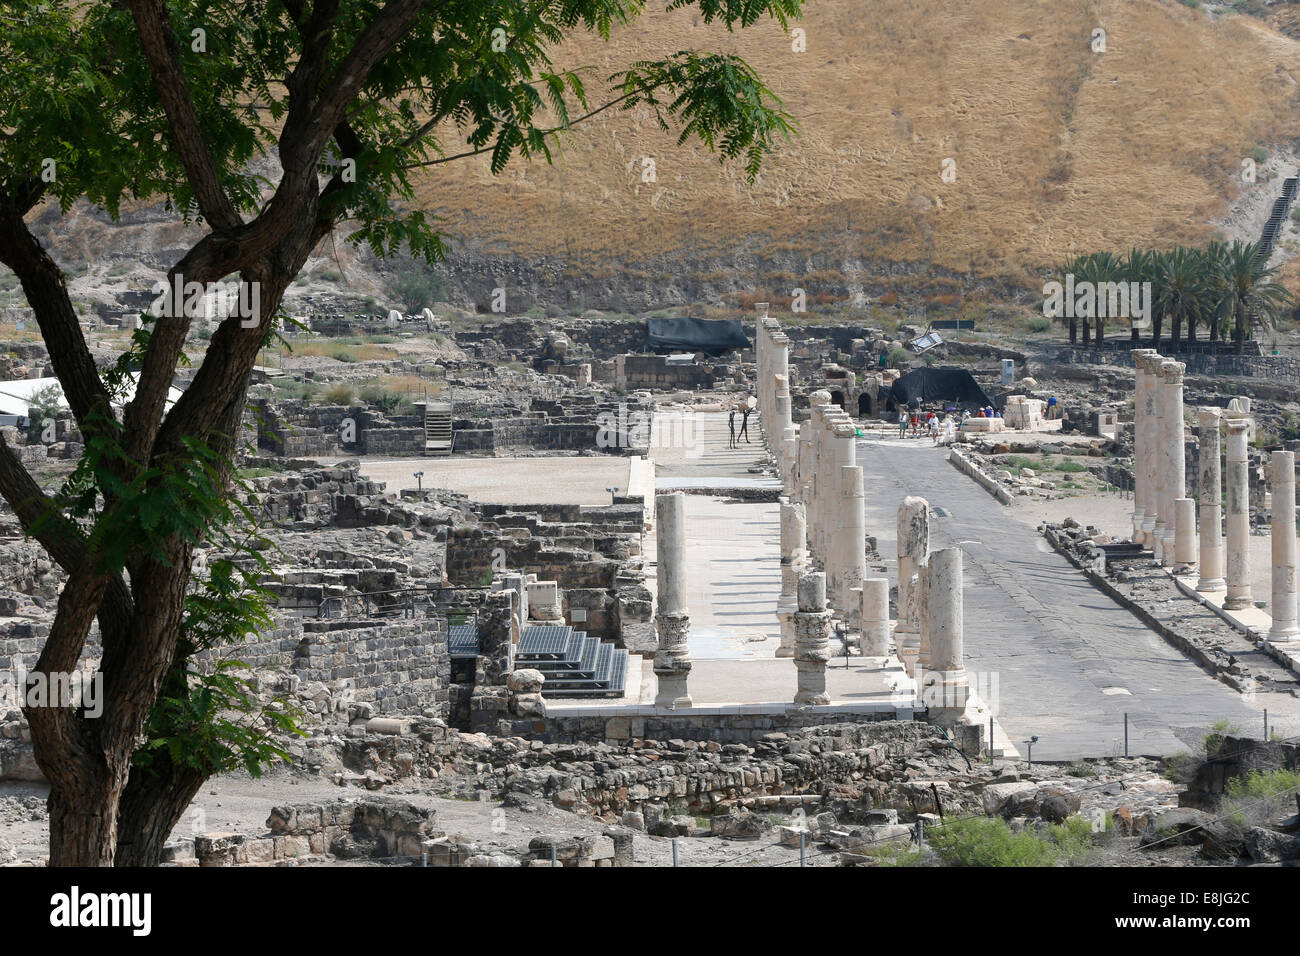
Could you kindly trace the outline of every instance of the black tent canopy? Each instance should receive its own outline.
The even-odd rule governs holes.
[[[955,368],[934,368],[926,367],[910,371],[894,381],[889,391],[889,405],[895,408],[919,403],[944,401],[962,405],[971,405],[981,407],[991,406],[992,402],[967,370]]]
[[[678,351],[701,352],[711,355],[717,355],[729,351],[748,348],[750,343],[741,323],[736,320],[712,320],[685,317],[681,318],[648,318],[648,347],[654,351]]]

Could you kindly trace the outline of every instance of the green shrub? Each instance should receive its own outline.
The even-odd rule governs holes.
[[[1076,462],[1070,461],[1062,461],[1054,466],[1054,470],[1065,473],[1077,473],[1087,471],[1086,467]]]
[[[1235,823],[1252,826],[1272,824],[1292,814],[1296,804],[1296,794],[1300,789],[1300,773],[1286,770],[1264,771],[1255,770],[1243,777],[1236,777],[1227,781],[1221,809]]]
[[[355,354],[345,349],[339,349],[333,356],[337,361],[347,363],[354,363],[358,360]]]
[[[1240,731],[1239,727],[1226,719],[1220,719],[1213,724],[1209,732],[1203,737],[1202,744],[1207,756],[1213,757],[1222,745],[1226,737],[1239,735]]]
[[[354,391],[351,385],[341,383],[328,387],[324,393],[324,398],[326,403],[332,405],[350,405],[353,401],[354,395]]]
[[[1052,321],[1048,318],[1044,316],[1037,316],[1029,319],[1026,323],[1027,330],[1033,333],[1039,333],[1048,331],[1052,325]]]
[[[421,262],[412,262],[389,283],[389,291],[408,314],[416,313],[438,301],[446,299],[446,282],[444,277]]]
[[[1044,866],[1082,862],[1095,851],[1091,823],[1086,819],[1075,815],[1063,823],[1040,830],[1026,829],[1018,833],[1014,832],[1006,822],[998,818],[975,818],[956,820],[927,830],[927,839],[943,863],[952,866]]]
[[[1093,765],[1085,760],[1077,760],[1067,768],[1067,773],[1072,776],[1077,777],[1094,777],[1098,776],[1098,771]]]
[[[362,400],[374,406],[387,415],[391,413],[401,405],[403,398],[401,394],[378,386],[369,385],[361,387],[360,394]]]
[[[895,366],[909,362],[915,356],[904,347],[900,345],[895,345],[889,349],[887,360],[890,366]]]

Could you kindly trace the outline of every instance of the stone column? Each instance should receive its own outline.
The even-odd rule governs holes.
[[[788,496],[799,498],[798,473],[798,458],[800,445],[798,429],[792,424],[787,424],[784,430],[782,469],[782,480]]]
[[[830,698],[826,690],[826,669],[829,658],[829,638],[831,614],[826,608],[826,581],[824,572],[803,574],[798,581],[798,609],[795,615],[797,687],[794,704],[820,705],[829,703]]]
[[[1177,498],[1174,502],[1175,536],[1172,562],[1178,570],[1190,570],[1197,563],[1196,502],[1192,498]]]
[[[792,425],[792,415],[789,386],[789,338],[780,329],[773,319],[774,328],[771,343],[770,375],[785,384],[785,394],[783,403],[779,384],[774,387],[774,398],[772,412],[774,417],[771,423],[771,432],[777,439],[781,439],[787,426]]]
[[[841,494],[837,525],[833,532],[837,550],[832,568],[835,577],[834,592],[836,609],[841,613],[850,629],[856,629],[860,618],[860,602],[854,594],[861,585],[866,572],[865,536],[866,530],[863,468],[855,465],[841,468]]]
[[[794,657],[796,641],[794,622],[794,614],[797,609],[797,590],[799,576],[805,565],[804,553],[806,538],[805,509],[801,503],[783,500],[780,507],[781,571],[782,586],[777,608],[777,615],[780,622],[780,643],[775,656],[779,658]]]
[[[1226,594],[1223,607],[1227,609],[1240,609],[1252,606],[1253,600],[1250,579],[1249,469],[1247,447],[1249,423],[1246,419],[1232,419],[1227,422],[1227,455],[1226,459],[1227,495],[1227,517]]]
[[[657,596],[656,628],[658,635],[658,645],[653,668],[658,684],[655,706],[660,707],[690,707],[692,702],[686,685],[692,662],[688,646],[689,620],[685,594],[685,495],[681,492],[656,495]]]
[[[917,565],[915,599],[919,632],[917,645],[916,674],[924,674],[930,667],[931,660],[929,587],[930,581],[929,562],[933,555],[929,555]]]
[[[807,514],[809,549],[814,559],[823,564],[826,558],[824,549],[825,505],[827,494],[828,463],[831,457],[827,442],[826,409],[830,402],[829,391],[819,390],[810,394],[811,430],[811,470],[809,478],[811,485],[811,496],[807,503]]]
[[[1225,588],[1225,558],[1222,534],[1222,490],[1221,469],[1220,410],[1216,408],[1202,408],[1198,410],[1199,465],[1198,494],[1200,505],[1200,543],[1199,562],[1200,574],[1196,590],[1203,592],[1221,591]]]
[[[1185,496],[1185,452],[1182,392],[1184,363],[1166,361],[1161,364],[1160,393],[1161,401],[1159,435],[1161,480],[1156,532],[1159,549],[1156,556],[1164,566],[1173,564],[1174,536],[1174,501]]]
[[[1145,365],[1145,356],[1158,354],[1154,349],[1132,350],[1135,368],[1133,454],[1134,492],[1133,531],[1133,541],[1141,544],[1145,539],[1143,529],[1148,491],[1148,475],[1145,464],[1150,454],[1148,443],[1150,437],[1146,423],[1148,409],[1146,400],[1149,378]]]
[[[788,430],[791,424],[791,395],[789,390],[787,376],[779,374],[773,376],[774,398],[774,406],[773,419],[763,419],[763,431],[779,472],[784,478],[787,456],[787,442]]]
[[[799,499],[807,508],[810,504],[812,479],[811,480],[813,458],[812,445],[813,423],[809,420],[801,423],[799,427],[799,438],[797,448],[797,460],[796,493]]]
[[[1300,625],[1297,621],[1297,591],[1296,572],[1297,558],[1295,453],[1288,451],[1273,451],[1271,460],[1272,510],[1271,614],[1272,622],[1268,637],[1271,642],[1288,642],[1300,639]]]
[[[1144,546],[1155,550],[1155,530],[1158,512],[1160,492],[1159,445],[1159,391],[1158,387],[1159,369],[1164,359],[1152,350],[1148,350],[1149,354],[1141,356],[1139,360],[1144,372],[1142,400],[1143,404],[1144,458],[1134,465],[1141,469],[1146,487],[1142,528]]]
[[[919,652],[920,631],[917,600],[917,579],[918,567],[926,558],[929,548],[928,502],[921,497],[907,496],[900,506],[897,522],[898,570],[898,619],[895,629],[895,638],[899,657],[910,675],[914,672]]]
[[[889,600],[889,581],[887,577],[870,577],[863,580],[861,590],[860,633],[860,652],[865,657],[885,657],[889,655],[890,635]]]
[[[937,709],[958,717],[966,706],[969,690],[968,678],[964,666],[963,597],[963,565],[961,548],[939,549],[929,556],[927,564],[927,607],[929,623],[930,665],[922,674],[921,698],[923,704],[933,712]]]

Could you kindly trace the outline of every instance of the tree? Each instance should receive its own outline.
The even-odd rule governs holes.
[[[1257,254],[1258,244],[1235,241],[1224,249],[1218,260],[1218,316],[1227,323],[1230,319],[1235,353],[1242,354],[1252,320],[1257,319],[1263,323],[1275,324],[1292,302],[1291,293],[1281,285],[1272,281],[1277,269],[1268,267],[1265,259]]]
[[[0,260],[17,274],[86,447],[72,480],[55,492],[40,488],[8,445],[0,445],[0,493],[68,577],[36,669],[47,673],[73,670],[95,621],[101,634],[105,709],[96,720],[74,707],[25,707],[38,764],[50,782],[50,864],[112,865],[125,839],[124,861],[149,862],[183,806],[177,797],[225,759],[185,759],[213,730],[213,714],[190,658],[200,644],[193,630],[191,566],[196,546],[220,538],[229,510],[235,436],[257,352],[275,331],[284,293],[322,238],[348,222],[348,239],[386,258],[406,251],[432,264],[442,258],[444,237],[430,217],[411,203],[417,169],[486,153],[496,174],[514,158],[550,160],[556,134],[610,108],[646,110],[663,127],[743,165],[750,180],[792,126],[779,101],[735,54],[688,52],[634,63],[608,79],[609,96],[589,99],[584,74],[554,65],[549,50],[578,30],[608,36],[643,13],[644,0],[249,0],[237,4],[187,0],[133,0],[96,4],[65,0],[8,0],[0,17]],[[117,218],[124,202],[156,202],[204,231],[166,275],[168,291],[113,368],[97,369],[58,265],[31,232],[25,218],[48,204],[66,210],[82,199]],[[185,290],[228,278],[238,281],[241,309],[218,326],[186,392],[169,410],[168,393],[197,304]],[[768,16],[786,27],[803,0],[671,0],[669,7],[695,7],[702,22],[743,29]],[[148,760],[137,760],[139,739],[153,741]],[[258,743],[222,736],[235,752]],[[235,702],[236,687],[215,690]]]
[[[1163,311],[1159,304],[1159,291],[1161,279],[1160,259],[1159,254],[1153,251],[1134,248],[1128,254],[1124,261],[1124,281],[1141,283],[1152,282],[1152,296],[1151,315],[1153,339],[1152,347],[1158,350],[1163,324]],[[1139,337],[1138,329],[1134,328],[1132,334],[1135,343]]]
[[[1162,315],[1169,315],[1171,322],[1171,349],[1176,354],[1181,349],[1181,329],[1185,320],[1190,335],[1194,335],[1194,323],[1207,307],[1208,289],[1203,257],[1198,250],[1178,247],[1157,256],[1158,280],[1153,291],[1153,309],[1158,307]]]

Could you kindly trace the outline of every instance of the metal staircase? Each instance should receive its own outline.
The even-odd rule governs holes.
[[[515,668],[532,668],[542,672],[546,679],[542,689],[543,696],[560,697],[620,697],[624,695],[628,665],[628,651],[574,629],[568,625],[539,625],[526,628],[517,647]]]
[[[425,438],[425,455],[438,457],[450,456],[453,450],[454,440],[452,415],[453,411],[452,403],[449,399],[440,401],[426,399],[424,416]]]

